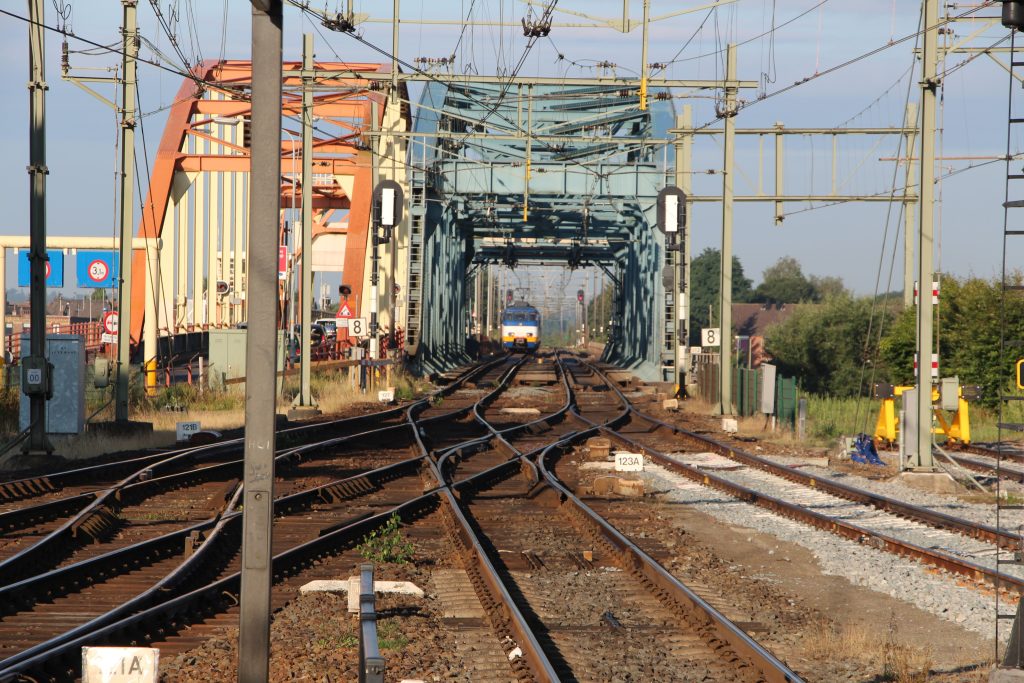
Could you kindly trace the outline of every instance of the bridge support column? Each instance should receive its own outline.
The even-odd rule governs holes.
[[[158,260],[159,256],[159,240],[151,238],[146,241],[146,256],[145,311],[143,341],[143,363],[145,379],[145,386],[147,395],[155,395],[157,384],[157,332],[158,324],[157,301],[157,290],[160,280]]]

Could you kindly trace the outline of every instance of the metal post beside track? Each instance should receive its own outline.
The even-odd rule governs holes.
[[[373,572],[373,564],[360,564],[359,629],[359,668],[358,677],[359,683],[384,683],[385,661],[380,654],[377,633],[377,616],[375,610],[375,602]]]

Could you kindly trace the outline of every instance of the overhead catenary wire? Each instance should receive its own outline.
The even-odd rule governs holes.
[[[928,31],[941,28],[951,23],[997,4],[998,0],[984,0],[983,2],[966,10],[959,14],[947,17],[939,21],[933,26],[923,28],[865,52],[849,59],[813,74],[791,84],[765,94],[754,100],[738,102],[731,115],[737,114],[741,111],[769,99],[793,90],[819,78],[834,73],[912,39],[916,39]],[[699,126],[694,130],[703,130],[713,125],[720,117],[715,118]],[[823,0],[822,5],[829,0]]]

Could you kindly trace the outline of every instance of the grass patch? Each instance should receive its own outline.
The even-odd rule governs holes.
[[[362,557],[368,561],[375,563],[389,563],[404,564],[410,561],[414,554],[416,548],[412,542],[406,541],[400,529],[400,517],[396,514],[392,514],[385,525],[371,532],[365,536],[363,542],[357,546],[357,550]]]
[[[804,642],[806,656],[821,660],[855,660],[863,665],[865,674],[877,674],[871,680],[890,683],[924,683],[930,679],[933,663],[929,649],[900,642],[896,618],[892,616],[886,636],[865,624],[847,624],[841,625],[823,620],[819,627],[811,630],[811,635]]]
[[[378,620],[377,627],[378,645],[381,650],[403,650],[410,642],[408,638],[402,631],[398,622],[390,619]]]

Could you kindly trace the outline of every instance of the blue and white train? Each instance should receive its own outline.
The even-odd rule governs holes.
[[[512,351],[534,351],[539,347],[540,335],[540,315],[538,310],[526,302],[520,301],[507,306],[502,314],[501,323],[501,332],[502,344],[505,349]]]

